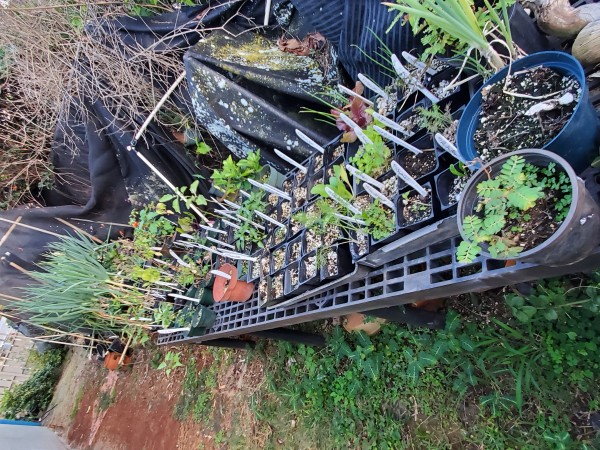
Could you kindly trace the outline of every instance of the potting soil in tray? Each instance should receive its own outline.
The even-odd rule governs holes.
[[[433,207],[432,202],[430,191],[426,198],[423,198],[416,192],[410,190],[411,194],[401,200],[403,206],[402,213],[402,218],[399,220],[401,225],[405,226],[420,222],[425,219],[431,216]]]
[[[581,94],[581,86],[574,77],[560,74],[551,69],[542,66],[511,74],[505,86],[505,79],[483,89],[479,126],[474,134],[474,144],[482,160],[487,161],[505,153],[526,148],[542,148],[558,135],[573,113]],[[551,109],[533,113],[529,109],[543,102],[544,106]]]
[[[406,171],[409,175],[415,179],[418,179],[423,176],[432,172],[436,168],[437,160],[435,151],[428,149],[419,154],[415,154],[407,150],[402,155],[398,157],[398,162]]]

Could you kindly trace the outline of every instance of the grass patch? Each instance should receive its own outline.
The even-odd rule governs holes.
[[[210,366],[198,370],[196,359],[191,357],[186,365],[186,373],[182,387],[182,391],[176,404],[174,410],[174,416],[177,420],[184,421],[190,417],[192,417],[194,421],[207,423],[210,421],[212,412],[211,409],[214,397],[214,389],[216,388],[217,376],[219,369],[219,364],[216,358]]]
[[[101,411],[105,411],[115,402],[116,398],[116,391],[114,387],[108,392],[101,392],[99,396],[98,410]]]
[[[498,309],[489,313],[484,320],[477,320],[470,310],[462,314],[450,310],[444,330],[414,329],[387,324],[377,336],[369,337],[364,334],[349,335],[337,327],[328,335],[328,346],[323,349],[279,343],[254,352],[253,357],[264,357],[267,379],[264,388],[248,400],[259,428],[267,437],[261,448],[308,448],[331,449],[356,448],[381,449],[414,448],[433,449],[464,448],[583,449],[600,448],[600,437],[589,424],[589,415],[600,408],[600,353],[597,346],[600,341],[600,275],[585,279],[557,280],[538,284],[528,296],[508,294],[505,303],[497,297]],[[230,448],[250,448],[241,436],[231,436]]]
[[[79,411],[84,394],[84,388],[82,385],[79,390],[76,396],[73,407],[70,414],[70,418],[73,419],[77,416],[77,414]]]

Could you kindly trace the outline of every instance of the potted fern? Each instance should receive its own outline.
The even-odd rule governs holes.
[[[600,209],[572,168],[564,159],[546,150],[527,149],[507,154],[492,161],[475,174],[468,182],[458,205],[458,227],[463,240],[457,250],[458,262],[471,262],[480,254],[496,259],[507,260],[511,259],[551,266],[569,264],[582,260],[594,250],[600,241]]]

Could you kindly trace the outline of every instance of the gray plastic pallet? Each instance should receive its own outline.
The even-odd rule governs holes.
[[[186,339],[184,332],[162,335],[158,339],[158,345],[197,343],[223,338],[229,338],[245,334],[344,315],[355,312],[361,312],[411,303],[420,300],[427,300],[472,292],[479,292],[512,284],[600,268],[600,248],[583,261],[570,266],[548,267],[522,263],[506,268],[502,262],[481,257],[469,264],[456,263],[455,252],[460,238],[451,238],[399,258],[369,272],[362,278],[329,290],[292,305],[267,309],[259,306],[256,294],[249,301],[242,303],[225,302],[216,304],[212,307],[218,315],[215,324],[206,335]]]

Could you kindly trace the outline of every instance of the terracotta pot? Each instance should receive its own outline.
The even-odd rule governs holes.
[[[104,361],[104,365],[107,369],[112,371],[118,369],[120,359],[122,354],[115,352],[108,352],[105,356]],[[131,357],[126,355],[123,361],[123,365],[128,365],[131,361]]]
[[[233,301],[242,302],[246,301],[251,297],[254,290],[254,283],[243,282],[237,279],[237,267],[230,264],[222,264],[218,270],[219,270],[230,275],[232,279],[228,280],[220,276],[215,276],[215,279],[213,287],[213,297],[216,302],[227,301]]]

